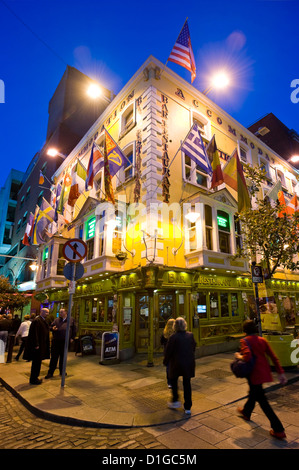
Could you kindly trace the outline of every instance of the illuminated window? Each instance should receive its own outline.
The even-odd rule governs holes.
[[[218,210],[220,211],[217,211],[217,223],[218,227],[219,245],[220,251],[224,253],[229,253],[231,252],[230,243],[230,223],[229,216],[226,212],[222,211]]]
[[[212,214],[212,210],[211,206],[207,205],[204,206],[205,210],[205,221],[206,241],[206,248],[209,250],[213,250],[213,236],[212,230],[213,232]]]

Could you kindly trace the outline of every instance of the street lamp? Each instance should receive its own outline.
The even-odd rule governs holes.
[[[59,156],[64,159],[68,157],[67,156],[61,153],[56,149],[55,148],[51,148],[47,150],[47,155],[48,155],[54,158],[54,157]]]
[[[226,88],[229,84],[230,82],[228,77],[226,73],[224,72],[219,72],[214,76],[212,80],[212,84],[203,91],[203,94],[207,95],[213,89],[221,89]]]
[[[87,91],[87,95],[93,99],[95,99],[102,95],[102,91],[99,86],[95,84],[91,84],[88,88]]]
[[[288,159],[289,162],[294,163],[295,163],[295,164],[299,162],[299,155],[294,155]]]

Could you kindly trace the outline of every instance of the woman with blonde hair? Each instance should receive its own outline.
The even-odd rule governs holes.
[[[164,328],[163,333],[161,337],[161,345],[163,346],[164,350],[164,355],[167,343],[169,338],[175,331],[174,332],[175,319],[171,318],[169,318]],[[166,367],[166,374],[168,387],[171,388],[170,379],[169,381],[168,372],[168,364]]]

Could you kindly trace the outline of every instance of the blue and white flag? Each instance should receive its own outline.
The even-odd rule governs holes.
[[[201,135],[198,128],[198,124],[194,123],[182,145],[181,150],[188,156],[203,170],[208,174],[212,174],[212,167],[206,152]]]

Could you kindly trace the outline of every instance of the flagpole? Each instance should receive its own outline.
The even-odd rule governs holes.
[[[177,41],[186,23],[188,19],[188,17],[187,17],[184,23],[182,28],[181,29],[179,34],[178,35],[176,40],[174,44],[176,44]],[[160,75],[161,77],[162,75],[165,70],[167,64],[169,60],[169,55],[168,58]]]

